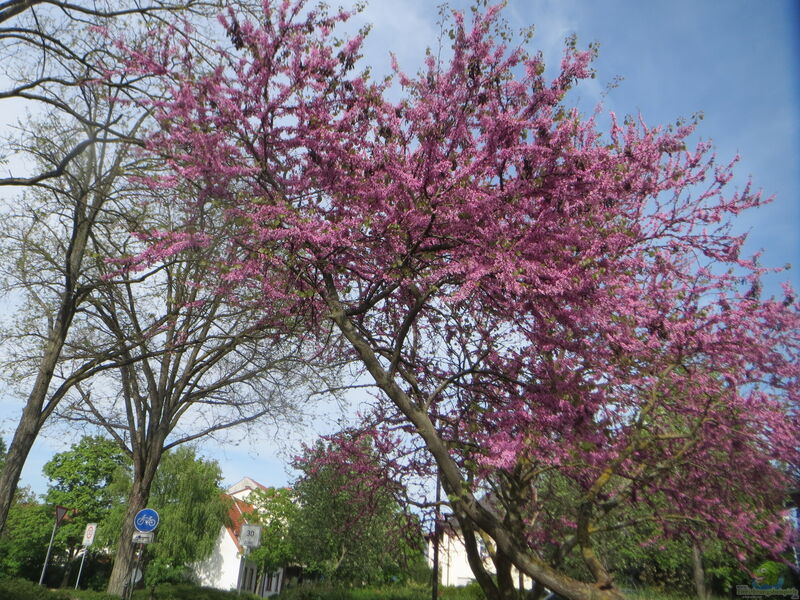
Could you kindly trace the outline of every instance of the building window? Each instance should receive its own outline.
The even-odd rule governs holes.
[[[248,567],[246,569],[246,578],[245,582],[244,589],[248,591],[252,591],[252,587],[253,569]]]

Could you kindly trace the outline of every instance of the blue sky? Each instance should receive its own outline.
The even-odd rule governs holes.
[[[592,107],[603,95],[605,107],[619,114],[640,114],[649,125],[668,123],[701,111],[705,114],[695,138],[713,140],[721,163],[741,154],[733,185],[742,186],[751,176],[755,186],[777,199],[758,211],[740,216],[736,229],[751,232],[746,251],[764,250],[762,264],[780,266],[792,262],[794,269],[768,279],[765,294],[779,293],[779,282],[787,280],[800,289],[800,117],[800,3],[795,0],[603,0],[510,0],[505,13],[514,28],[535,24],[536,32],[532,48],[541,49],[552,64],[559,60],[564,37],[576,32],[580,46],[598,40],[601,51],[595,65],[598,78],[580,91],[582,101]],[[374,24],[366,46],[366,58],[378,75],[388,72],[388,51],[395,52],[404,71],[416,72],[427,46],[435,46],[438,34],[436,4],[428,0],[374,0],[356,20]],[[262,440],[202,446],[201,451],[221,462],[228,484],[248,475],[266,485],[285,485],[289,479],[284,460],[293,453],[284,432],[270,432]],[[32,484],[37,491],[45,489],[40,468],[54,450],[63,449],[67,442],[45,437],[36,446],[23,475],[23,484]],[[335,414],[311,424],[305,436],[313,435],[315,429],[329,429]],[[605,93],[607,84],[621,76],[621,84]],[[2,423],[4,438],[10,439],[9,422]],[[452,2],[456,8],[468,8],[469,2]]]
[[[579,91],[582,106],[593,107],[602,98],[605,108],[620,115],[640,113],[648,125],[667,124],[702,111],[704,116],[694,139],[713,140],[720,163],[741,155],[733,185],[742,186],[751,175],[755,187],[776,198],[772,204],[750,214],[742,215],[737,229],[750,232],[748,251],[764,250],[763,264],[778,266],[800,260],[800,10],[797,0],[647,0],[509,0],[505,14],[515,28],[534,24],[536,33],[531,47],[542,50],[549,64],[558,64],[566,35],[576,33],[581,47],[597,40],[601,46],[595,66],[597,77]],[[422,0],[392,2],[375,0],[359,18],[374,24],[366,50],[372,56],[386,55],[389,49],[395,52],[404,70],[413,72],[423,56],[426,45],[435,45],[438,32],[435,3]],[[778,282],[788,279],[800,288],[800,264],[769,281],[766,291],[778,293]],[[466,10],[471,2],[461,1],[450,4]],[[606,87],[619,76],[620,84],[609,91]],[[380,60],[383,70],[388,68],[385,58]]]

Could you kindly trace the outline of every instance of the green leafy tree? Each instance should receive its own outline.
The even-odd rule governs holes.
[[[127,507],[126,501],[132,486],[132,468],[127,465],[116,470],[106,491],[115,500],[111,509],[99,524],[95,539],[95,546],[109,549],[112,554],[116,554],[119,538],[119,533],[123,524]]]
[[[153,583],[163,580],[183,576],[186,566],[209,556],[214,548],[220,529],[228,520],[228,505],[220,485],[222,475],[218,462],[197,457],[195,450],[189,447],[182,447],[168,454],[162,462],[157,473],[151,494],[151,505],[158,510],[161,518],[158,533],[158,541],[153,546],[153,559],[148,568],[148,582]]]
[[[295,546],[292,536],[292,532],[299,524],[300,511],[294,491],[289,488],[269,488],[264,490],[260,489],[253,492],[248,498],[248,502],[254,506],[255,510],[251,521],[262,526],[262,546],[251,551],[250,559],[257,563],[261,572],[273,572],[297,560],[298,551]]]
[[[730,594],[733,584],[746,582],[745,572],[736,558],[726,551],[721,540],[707,541],[701,545],[684,533],[665,530],[665,525],[652,517],[655,511],[667,525],[671,519],[663,498],[653,495],[647,499],[655,508],[651,511],[627,507],[614,519],[598,520],[595,533],[598,551],[603,557],[606,568],[614,575],[614,579],[630,587],[644,586],[651,589],[679,591],[703,599],[712,591],[721,595]],[[575,483],[555,472],[541,478],[535,492],[548,509],[537,517],[555,522],[566,520],[574,509],[577,496]],[[577,539],[572,544],[542,546],[541,555],[548,563],[575,578],[587,578],[589,574],[582,558],[574,549]],[[698,586],[697,576],[702,579],[702,585]],[[488,545],[491,554],[492,546]]]
[[[748,577],[741,565],[725,548],[721,541],[707,541],[701,547],[691,540],[681,536],[663,539],[663,534],[654,525],[647,523],[628,529],[607,532],[599,538],[599,548],[603,553],[609,570],[615,574],[616,579],[630,586],[644,586],[650,589],[668,590],[705,598],[712,592],[718,595],[730,595],[734,584],[748,582]],[[701,589],[697,589],[697,583],[692,577],[696,559],[701,561],[703,582]],[[570,561],[573,567],[579,567],[579,561],[574,556]]]
[[[309,448],[294,464],[302,473],[294,486],[300,510],[292,530],[292,540],[301,564],[329,579],[353,582],[374,583],[400,579],[421,554],[421,538],[418,530],[403,512],[387,480],[382,476],[378,456],[369,437],[352,436],[345,432]]]
[[[36,580],[40,574],[53,524],[53,516],[51,508],[37,501],[35,494],[27,487],[18,488],[8,514],[6,525],[0,537],[0,577],[20,577]]]
[[[151,586],[164,582],[180,582],[189,579],[189,565],[208,557],[213,550],[221,527],[227,523],[229,505],[220,486],[221,471],[217,461],[200,458],[192,447],[181,447],[164,455],[155,476],[148,506],[158,511],[160,519],[154,543],[148,545],[146,550],[147,562],[145,573],[146,583]],[[124,519],[127,506],[121,505],[113,510],[101,525],[102,536],[98,541],[113,546]],[[117,472],[111,487],[112,492],[125,496],[132,483],[130,472]]]
[[[87,523],[99,523],[108,513],[117,499],[109,488],[117,470],[129,464],[129,460],[115,442],[100,436],[86,436],[68,450],[54,455],[43,467],[43,472],[51,481],[45,499],[47,504],[64,506],[72,509],[69,519],[64,521],[59,528],[56,538],[57,545],[65,551],[66,568],[63,576],[62,587],[66,585],[71,572],[72,561],[76,557]]]

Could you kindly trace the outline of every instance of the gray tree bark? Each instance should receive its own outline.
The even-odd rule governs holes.
[[[692,559],[693,581],[698,600],[708,600],[709,596],[705,581],[705,575],[702,557],[702,549],[698,542],[693,542],[692,547]]]

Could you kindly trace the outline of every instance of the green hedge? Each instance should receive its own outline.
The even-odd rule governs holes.
[[[52,591],[44,587],[30,581],[21,579],[0,579],[0,597],[4,600],[71,600],[70,596],[64,591]]]
[[[114,596],[101,591],[89,590],[69,590],[68,592],[71,598],[78,600],[120,600],[118,596]]]
[[[19,579],[0,579],[0,600],[120,600],[118,596],[110,595],[104,592],[88,590],[52,590],[27,580]],[[254,595],[247,593],[238,594],[234,591],[223,591],[189,585],[164,585],[155,587],[154,596],[157,600],[260,600]],[[133,600],[150,600],[152,591],[148,588],[134,591]]]
[[[430,586],[414,585],[353,588],[328,584],[309,584],[291,588],[282,592],[277,600],[430,600],[431,596]],[[440,600],[484,600],[484,595],[477,584],[472,584],[464,587],[440,587]]]
[[[263,600],[252,594],[246,592],[239,594],[235,591],[223,591],[210,588],[199,587],[191,584],[165,584],[156,586],[154,595],[157,600]],[[144,589],[135,590],[133,594],[133,600],[149,600],[151,596],[151,591],[149,587]],[[115,597],[114,600],[120,600]]]

